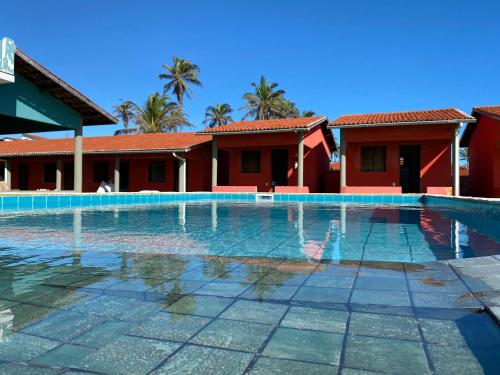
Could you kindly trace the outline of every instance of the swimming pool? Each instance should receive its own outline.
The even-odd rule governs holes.
[[[158,204],[20,212],[5,211],[0,217],[0,373],[32,373],[54,374],[81,370],[102,373],[165,373],[261,374],[281,372],[359,374],[369,370],[375,373],[467,373],[499,373],[500,328],[483,309],[483,298],[496,298],[500,258],[499,217],[484,210],[412,203],[397,205],[339,203],[190,201]],[[483,276],[477,278],[442,260],[478,257]]]

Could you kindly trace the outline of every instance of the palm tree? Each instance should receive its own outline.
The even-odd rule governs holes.
[[[282,99],[283,112],[282,114],[283,118],[291,118],[298,117],[300,116],[300,112],[295,103],[287,99],[283,98]]]
[[[134,120],[134,105],[132,101],[128,100],[121,100],[121,103],[113,106],[114,110],[114,114],[119,118],[120,118],[123,124],[124,129],[120,129],[115,132],[115,135],[122,134],[128,134],[134,130],[129,128],[129,122]]]
[[[179,58],[175,56],[173,58],[173,65],[169,66],[163,63],[163,67],[167,72],[159,75],[159,78],[167,81],[164,87],[164,93],[171,91],[177,99],[180,108],[182,108],[185,94],[189,99],[193,91],[189,85],[202,86],[198,76],[200,70],[198,66],[192,63],[188,60]]]
[[[146,133],[169,132],[176,132],[179,126],[192,126],[189,122],[177,103],[170,101],[168,96],[164,94],[155,93],[150,95],[142,108],[134,103],[136,115],[135,113],[135,120],[140,130]]]
[[[207,127],[211,128],[220,126],[225,125],[233,121],[232,117],[229,114],[233,111],[230,105],[226,103],[222,104],[215,104],[214,106],[210,106],[206,108],[205,118],[204,123]]]
[[[309,110],[306,110],[302,112],[302,117],[313,117],[317,114],[313,111]]]
[[[284,114],[285,111],[283,103],[285,91],[281,89],[275,89],[278,87],[278,83],[267,81],[263,75],[262,75],[258,84],[254,83],[251,84],[254,89],[254,92],[248,92],[243,95],[243,99],[247,102],[241,109],[247,110],[247,113],[243,116],[243,120],[249,117],[253,117],[257,120],[279,118],[287,117]]]
[[[469,155],[468,154],[468,148],[461,148],[459,152],[459,155],[460,161],[464,162],[464,164],[468,164]]]

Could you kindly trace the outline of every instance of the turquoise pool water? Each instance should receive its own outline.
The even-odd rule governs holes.
[[[479,278],[472,284],[447,263],[439,260],[500,254],[499,217],[490,213],[439,206],[369,206],[342,204],[192,202],[135,207],[110,207],[29,213],[5,213],[0,216],[0,373],[56,374],[85,372],[113,374],[262,374],[287,373],[336,374],[393,373],[416,374],[499,374],[500,329],[488,314],[483,312],[481,298],[492,292],[491,284]],[[500,257],[490,257],[493,266],[500,265]]]

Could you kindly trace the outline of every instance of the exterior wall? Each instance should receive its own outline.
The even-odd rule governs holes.
[[[114,161],[116,156],[120,157],[120,161],[129,163],[129,191],[134,192],[145,190],[174,191],[174,172],[175,160],[171,153],[159,154],[146,154],[100,155],[83,155],[83,192],[96,192],[100,182],[93,181],[94,167],[94,162],[108,162],[109,173],[112,177],[114,170]],[[44,189],[53,190],[57,187],[55,183],[45,183],[44,178],[44,167],[47,162],[55,163],[58,159],[62,160],[62,164],[73,163],[73,156],[65,156],[63,157],[24,157],[12,158],[12,189],[19,189],[19,165],[24,164],[29,164],[29,190]],[[193,150],[186,155],[178,154],[187,159],[187,191],[209,191],[211,167],[210,156],[210,145],[208,144]],[[165,183],[152,183],[148,182],[149,174],[149,161],[166,160]],[[62,180],[64,184],[64,167]]]
[[[451,150],[451,144],[453,129],[452,125],[420,125],[411,126],[345,129],[346,145],[347,186],[400,186],[399,146],[420,145],[420,192],[425,192],[428,187],[447,187],[452,185]],[[386,158],[386,172],[361,172],[361,150],[362,146],[386,146],[387,151]]]
[[[471,137],[468,150],[469,152],[469,194],[473,196],[488,197],[500,197],[500,121],[483,115],[479,117],[476,127]]]
[[[269,192],[273,191],[272,184],[271,155],[272,150],[284,149],[288,150],[288,186],[297,186],[297,171],[295,167],[298,151],[298,141],[297,134],[293,132],[285,133],[273,133],[226,135],[217,136],[218,148],[228,152],[228,185],[257,186],[258,192]],[[304,186],[308,186],[310,192],[320,192],[323,172],[328,169],[330,161],[330,152],[324,137],[322,128],[319,127],[306,134],[304,141]],[[261,168],[260,173],[241,173],[241,154],[242,150],[261,150]]]

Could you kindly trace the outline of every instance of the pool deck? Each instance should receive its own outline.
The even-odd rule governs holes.
[[[483,307],[493,316],[498,323],[500,323],[500,255],[494,256],[449,260],[445,262],[452,268],[474,297],[478,299]]]

